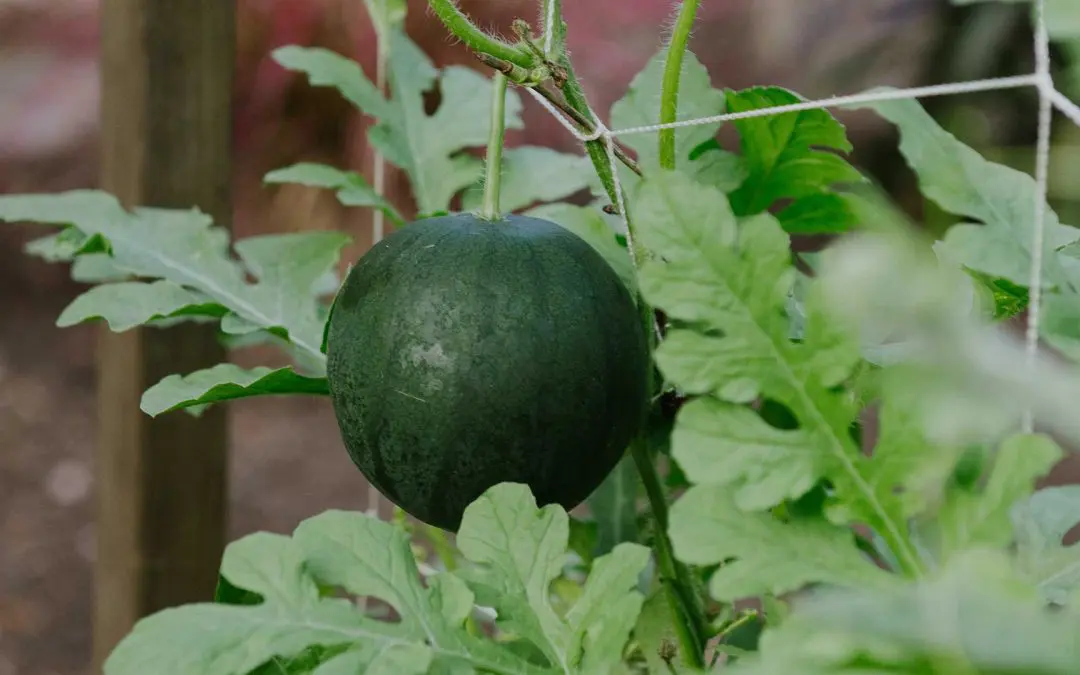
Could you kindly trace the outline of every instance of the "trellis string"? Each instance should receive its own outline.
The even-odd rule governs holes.
[[[1025,354],[1028,367],[1033,367],[1038,354],[1042,296],[1041,280],[1044,263],[1046,204],[1048,189],[1052,113],[1055,108],[1080,126],[1080,107],[1056,89],[1051,77],[1050,44],[1045,10],[1046,0],[1035,0],[1035,50],[1036,72],[1032,74],[916,87],[877,90],[746,111],[722,114],[661,124],[646,125],[613,130],[604,125],[593,111],[589,110],[597,127],[590,133],[584,133],[556,107],[532,88],[526,87],[526,91],[581,143],[603,140],[612,175],[617,209],[626,235],[630,257],[634,260],[633,243],[627,220],[625,199],[614,148],[614,139],[621,136],[657,132],[664,129],[674,129],[813,110],[848,107],[879,102],[1034,87],[1039,95],[1038,139],[1036,153],[1034,213],[1029,290],[1029,303],[1025,334]],[[1021,422],[1023,431],[1030,433],[1034,425],[1031,410],[1026,408]]]
[[[1080,126],[1080,107],[1055,89],[1050,89],[1049,96],[1052,103],[1059,111],[1076,124]]]
[[[1035,175],[1034,215],[1029,286],[1029,302],[1025,335],[1026,367],[1033,368],[1038,354],[1042,293],[1042,273],[1044,262],[1044,247],[1052,116],[1052,100],[1049,92],[1055,89],[1051,77],[1049,40],[1045,14],[1045,0],[1035,0],[1035,54],[1037,85],[1039,96],[1039,112]],[[1030,434],[1035,426],[1032,409],[1028,405],[1023,412],[1022,431]]]

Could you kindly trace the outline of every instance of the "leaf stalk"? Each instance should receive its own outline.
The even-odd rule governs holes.
[[[659,124],[669,124],[676,121],[681,72],[684,57],[699,5],[699,0],[685,0],[681,5],[668,48],[662,82],[660,115]],[[676,155],[675,129],[667,128],[659,131],[659,165],[668,171],[676,168]]]
[[[547,60],[557,63],[565,52],[565,25],[562,18],[561,7],[561,0],[544,0],[542,4],[543,17],[541,15],[541,24],[543,28],[543,50]]]

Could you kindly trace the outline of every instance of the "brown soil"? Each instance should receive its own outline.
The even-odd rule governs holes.
[[[1,283],[0,288],[0,675],[89,675],[92,566],[94,557],[93,466],[95,419],[93,343],[95,328],[58,329],[52,324],[71,294],[29,293],[17,284]],[[280,399],[251,401],[231,405],[232,433],[230,540],[258,529],[289,533],[299,521],[329,508],[364,509],[367,486],[342,449],[331,410],[325,400]]]

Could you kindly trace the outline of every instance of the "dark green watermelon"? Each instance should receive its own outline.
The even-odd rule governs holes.
[[[356,465],[377,489],[411,515],[431,525],[456,531],[466,506],[499,482],[527,483],[540,504],[557,503],[570,510],[584,500],[615,466],[642,422],[647,406],[648,343],[633,298],[613,270],[586,241],[549,221],[513,215],[492,223],[466,213],[417,221],[395,232],[370,250],[350,272],[337,297],[327,329],[328,385],[345,446]]]

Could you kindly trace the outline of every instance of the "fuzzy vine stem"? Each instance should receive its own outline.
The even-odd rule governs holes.
[[[586,96],[567,55],[564,53],[560,59],[560,65],[565,69],[566,79],[562,86],[563,95],[569,107],[579,113],[594,129],[597,122],[587,100]],[[614,179],[614,172],[617,168],[612,166],[608,158],[604,140],[596,139],[585,143],[586,152],[590,158],[613,207],[617,207],[619,201],[617,195],[617,186]],[[631,221],[627,216],[628,229]]]
[[[708,632],[708,622],[694,590],[687,567],[675,558],[672,544],[668,534],[668,509],[667,498],[643,430],[631,445],[631,453],[645,489],[656,526],[654,546],[658,567],[672,613],[684,663],[699,669],[704,667],[704,653]],[[611,162],[603,139],[586,143],[586,150],[589,155],[613,206],[618,204],[617,191],[622,188],[614,179],[615,166]],[[565,50],[559,64],[567,74],[562,90],[568,105],[593,124],[597,122]],[[650,357],[656,345],[656,336],[653,329],[655,311],[639,293],[638,302],[644,330],[648,336]],[[638,244],[633,249],[635,266],[639,267],[647,261],[649,255],[636,236],[636,229],[630,213],[622,213],[630,238]],[[653,389],[653,376],[650,368],[648,391]]]
[[[525,69],[530,69],[536,66],[536,59],[531,52],[518,46],[512,45],[496,38],[479,29],[457,6],[454,0],[428,0],[428,5],[450,32],[474,51],[488,54],[504,60]]]
[[[565,52],[565,25],[562,17],[561,0],[543,0],[541,22],[544,31],[543,40],[543,50],[547,59],[557,63]]]
[[[660,576],[665,588],[684,662],[691,666],[699,669],[704,667],[704,656],[706,640],[705,619],[689,578],[689,571],[675,558],[672,544],[667,533],[668,521],[668,507],[665,492],[643,434],[631,444],[631,452],[645,489],[657,530],[654,539],[654,545]]]
[[[700,0],[684,0],[680,8],[668,47],[662,82],[660,113],[659,124],[669,124],[676,121],[680,80],[684,56],[696,17]],[[674,170],[676,163],[676,153],[675,130],[670,127],[659,131],[659,164],[663,169]]]
[[[595,122],[557,97],[551,90],[541,84],[532,88],[576,124],[581,132],[587,135],[594,133],[596,129]],[[638,176],[643,176],[642,170],[635,160],[629,156],[623,148],[617,142],[613,144],[613,149],[617,159]]]
[[[500,199],[502,164],[503,148],[505,132],[505,102],[508,80],[504,73],[496,71],[493,77],[493,85],[490,128],[486,159],[486,169],[482,208],[479,214],[483,219],[494,221],[500,218]]]

